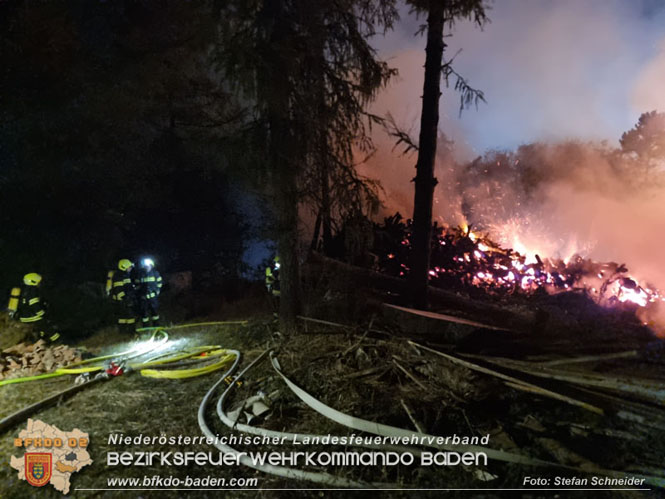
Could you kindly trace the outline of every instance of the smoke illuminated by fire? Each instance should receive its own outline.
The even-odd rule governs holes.
[[[513,152],[491,152],[471,162],[459,163],[448,157],[439,158],[437,172],[439,181],[434,208],[435,218],[439,226],[460,227],[469,244],[477,245],[471,250],[462,250],[451,269],[434,261],[431,278],[445,286],[455,281],[492,291],[532,293],[539,289],[551,293],[566,291],[584,292],[603,307],[629,302],[643,308],[639,315],[644,323],[665,325],[665,307],[655,306],[662,301],[658,289],[665,289],[665,268],[662,264],[661,240],[665,231],[665,174],[658,171],[647,171],[633,159],[606,145],[570,141],[562,143],[525,145]],[[409,198],[395,195],[389,189],[386,208],[410,214]],[[509,261],[495,262],[503,252]]]
[[[541,258],[538,251],[529,249],[514,238],[515,243],[508,251],[485,237],[470,231],[468,226],[463,226],[460,231],[462,236],[466,235],[476,248],[457,257],[458,262],[470,264],[481,269],[470,274],[470,283],[475,286],[490,289],[503,288],[511,290],[518,288],[525,292],[534,292],[540,288],[552,293],[575,290],[583,291],[600,304],[610,306],[616,303],[633,303],[642,307],[663,299],[658,291],[638,282],[627,274],[627,269],[614,263],[597,263],[576,254],[564,259]],[[433,279],[448,270],[436,267],[430,274]]]
[[[574,290],[583,292],[605,306],[624,303],[640,305],[639,316],[644,322],[665,324],[665,310],[657,288],[665,290],[665,268],[661,254],[665,229],[665,173],[650,171],[618,151],[618,138],[635,124],[640,113],[654,109],[665,111],[661,81],[665,71],[665,40],[661,40],[664,8],[645,17],[637,6],[621,2],[506,2],[495,5],[490,14],[492,21],[481,34],[472,26],[460,25],[449,42],[451,55],[459,47],[465,49],[456,60],[459,71],[486,94],[488,103],[457,117],[458,95],[444,89],[440,128],[455,142],[452,152],[440,144],[435,176],[440,180],[435,192],[434,217],[440,226],[460,227],[468,242],[478,246],[471,251],[464,249],[451,269],[433,262],[431,279],[460,278],[467,284],[502,292],[521,292]],[[411,36],[416,29],[406,29],[381,47],[390,64],[400,69],[400,75],[379,99],[374,110],[379,116],[390,112],[402,128],[416,138],[422,92],[423,38]],[[415,155],[400,156],[393,137],[376,133],[377,154],[360,169],[363,174],[380,180],[385,193],[385,214],[400,212],[409,218],[412,210]],[[511,253],[508,261],[493,266],[498,254],[485,239]],[[489,152],[474,160],[479,149],[489,146],[510,148]],[[392,261],[402,260],[396,249]]]
[[[493,296],[571,293],[584,294],[600,306],[607,307],[623,306],[633,310],[641,321],[655,328],[654,320],[657,316],[660,304],[665,299],[656,288],[632,275],[625,265],[612,262],[599,263],[575,253],[565,259],[560,258],[540,256],[540,252],[522,245],[505,247],[484,233],[475,231],[467,223],[455,228],[437,226],[433,242],[431,266],[429,273],[431,285],[448,289],[464,289],[477,288]],[[403,222],[398,214],[387,218],[379,230],[390,236],[393,246],[383,247],[384,253],[379,252],[379,270],[398,276],[406,276],[409,272],[410,239],[411,229],[410,221]]]
[[[514,287],[519,286],[522,290],[530,292],[543,288],[550,293],[575,290],[583,291],[600,304],[607,305],[630,302],[643,307],[650,303],[660,300],[660,293],[645,284],[640,284],[628,274],[625,266],[612,263],[598,263],[575,254],[563,259],[559,258],[541,258],[538,251],[528,249],[522,245],[513,246],[512,251],[495,246],[491,246],[488,240],[475,235],[471,238],[477,245],[478,249],[473,251],[472,256],[480,265],[485,264],[486,269],[475,274],[473,284]],[[496,263],[496,254],[502,255],[503,263]]]

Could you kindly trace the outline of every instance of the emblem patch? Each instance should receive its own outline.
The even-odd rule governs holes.
[[[25,461],[25,476],[28,483],[34,486],[39,487],[46,485],[50,480],[52,473],[52,457],[51,453],[25,453],[24,457]]]

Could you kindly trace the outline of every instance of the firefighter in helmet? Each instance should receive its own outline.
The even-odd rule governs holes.
[[[268,291],[273,297],[280,297],[280,281],[279,277],[280,263],[280,258],[277,254],[274,258],[271,264],[265,270],[265,284]]]
[[[152,320],[152,326],[157,326],[160,318],[159,311],[159,297],[163,283],[161,274],[155,268],[155,263],[153,259],[149,258],[144,258],[134,279],[134,283],[137,294],[138,305],[143,328],[149,326]]]
[[[135,304],[135,291],[131,277],[131,272],[134,265],[129,259],[122,259],[118,261],[116,270],[109,274],[109,280],[107,280],[107,288],[114,303],[117,321],[119,332],[134,333],[136,325]]]
[[[55,329],[53,325],[47,320],[46,305],[41,296],[41,287],[42,275],[35,273],[29,273],[24,276],[23,281],[23,287],[12,288],[8,309],[10,317],[16,318],[23,323],[33,325],[33,340],[43,339],[50,342],[54,342],[60,339],[60,335]]]

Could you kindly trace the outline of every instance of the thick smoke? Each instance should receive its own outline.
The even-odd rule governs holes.
[[[665,39],[659,43],[659,50],[657,54],[639,73],[634,88],[632,98],[632,103],[634,108],[640,110],[647,110],[654,109],[665,110],[665,93],[663,90],[663,83],[665,80]]]
[[[507,245],[521,244],[528,252],[536,252],[545,257],[569,258],[575,253],[601,261],[614,261],[627,264],[644,279],[657,279],[665,283],[665,271],[660,272],[660,241],[665,230],[665,213],[656,207],[665,203],[665,191],[661,173],[619,151],[595,144],[571,142],[522,146],[513,153],[490,153],[468,165],[462,172],[463,209],[468,220],[479,229],[487,231]]]
[[[575,253],[600,261],[624,262],[634,276],[665,291],[665,268],[662,257],[665,229],[665,190],[659,174],[618,153],[621,134],[634,126],[641,113],[653,110],[665,111],[665,40],[662,30],[665,12],[660,3],[648,1],[505,1],[494,3],[489,15],[492,21],[482,32],[467,23],[458,24],[446,53],[451,55],[464,48],[455,61],[456,67],[475,86],[485,92],[487,103],[458,115],[459,98],[451,89],[443,92],[441,107],[441,130],[455,142],[453,152],[440,148],[436,174],[439,180],[434,211],[439,221],[453,225],[467,222],[501,240],[506,246],[547,257],[568,258]],[[401,74],[380,97],[373,111],[379,114],[392,113],[397,123],[417,140],[422,90],[425,38],[413,36],[424,19],[413,19],[379,45],[382,54]],[[378,152],[361,172],[380,180],[385,192],[386,212],[399,211],[407,217],[411,217],[416,155],[401,155],[394,138],[378,131],[374,134]]]

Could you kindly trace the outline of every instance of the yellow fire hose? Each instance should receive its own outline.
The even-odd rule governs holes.
[[[128,371],[134,370],[139,371],[142,376],[161,379],[185,379],[210,373],[222,368],[233,361],[237,362],[240,356],[239,351],[223,349],[220,345],[207,345],[188,348],[160,354],[147,361],[127,364]],[[104,369],[104,364],[96,365],[100,361],[117,358],[124,363],[129,359],[146,355],[164,345],[169,340],[165,329],[176,329],[202,326],[232,324],[246,324],[248,321],[223,321],[181,325],[169,327],[143,328],[138,331],[153,330],[149,341],[156,343],[146,349],[137,352],[136,348],[124,352],[87,359],[55,370],[54,372],[41,375],[0,381],[0,385],[43,379],[65,375],[100,371]],[[109,379],[108,375],[100,377],[99,376],[79,385],[71,387],[24,408],[0,420],[0,433],[55,402],[73,394],[104,379]],[[187,366],[194,364],[196,367],[181,369],[184,360]],[[155,366],[161,366],[163,369],[151,369]]]
[[[104,370],[104,364],[99,362],[111,359],[117,359],[124,361],[145,355],[164,345],[168,340],[168,330],[218,325],[246,325],[249,321],[235,320],[233,321],[217,321],[186,324],[164,327],[149,327],[137,329],[137,332],[153,331],[148,341],[155,343],[146,350],[137,351],[135,347],[126,351],[92,358],[73,363],[49,373],[0,381],[0,387],[5,385],[52,378],[70,374],[79,374],[100,371]],[[148,362],[128,365],[132,370],[139,370],[143,376],[157,378],[182,379],[206,374],[222,368],[229,361],[225,356],[213,364],[190,369],[166,370],[145,369],[152,366],[167,364],[199,355],[201,363],[207,363],[211,356],[220,357],[226,352],[219,345],[196,347],[172,355],[164,354],[165,358],[160,360],[153,360]]]
[[[152,336],[147,340],[152,343],[144,350],[137,350],[136,347],[130,350],[124,352],[97,357],[80,361],[69,365],[63,368],[58,368],[53,372],[56,374],[79,374],[89,372],[99,371],[103,369],[104,365],[100,364],[84,367],[74,367],[110,359],[118,359],[124,361],[145,355],[157,349],[165,344],[168,340],[168,335],[165,330],[160,329],[153,332]],[[156,336],[161,332],[161,338],[156,340]]]
[[[203,375],[217,370],[229,364],[240,356],[236,351],[223,349],[217,346],[194,347],[191,351],[168,356],[162,359],[129,365],[130,370],[139,370],[142,376],[165,379],[183,379]],[[73,386],[26,407],[0,420],[0,433],[1,433],[33,414],[64,398],[72,395],[95,383],[112,377],[107,375],[95,377],[82,384]],[[185,369],[166,369],[160,370],[143,368],[150,366],[161,365],[165,367],[187,358],[192,358],[197,363],[209,363],[203,366]],[[84,369],[90,372],[99,369],[96,365]],[[208,362],[219,359],[212,363]]]
[[[120,358],[125,360],[147,354],[168,342],[168,334],[163,330],[155,330],[152,334],[148,341],[155,343],[146,350],[138,352],[135,347],[127,351],[96,357],[73,363],[63,368],[59,368],[52,372],[40,375],[9,379],[0,381],[0,386],[11,384],[33,381],[62,376],[66,374],[78,374],[88,372],[99,371],[103,369],[103,364],[96,365],[91,367],[75,367],[95,363],[114,358]]]
[[[208,352],[208,355],[201,360],[212,357],[221,357],[218,361],[202,367],[186,369],[177,369],[173,370],[169,369],[162,370],[148,369],[141,369],[140,374],[146,377],[168,379],[183,379],[203,375],[217,370],[229,364],[236,356],[236,355],[224,349]]]

